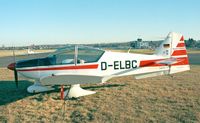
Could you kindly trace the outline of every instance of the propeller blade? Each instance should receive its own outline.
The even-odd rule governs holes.
[[[18,89],[18,74],[16,69],[14,69],[14,74],[16,86]]]
[[[16,65],[15,67],[16,64],[15,65],[14,63],[14,75],[16,86],[18,89],[18,74],[16,69]],[[15,63],[16,63],[16,58],[14,57],[16,57],[15,52],[15,47],[13,47],[13,58],[14,62]]]

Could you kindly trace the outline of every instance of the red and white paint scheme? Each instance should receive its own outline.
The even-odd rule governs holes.
[[[7,67],[10,69],[15,70],[22,75],[29,78],[36,80],[35,84],[31,86],[26,90],[31,93],[38,92],[42,92],[46,91],[53,90],[52,85],[71,85],[70,89],[67,93],[68,97],[78,97],[88,95],[96,92],[81,89],[79,84],[88,84],[103,83],[110,79],[114,77],[132,75],[137,79],[156,76],[161,75],[173,74],[179,72],[190,70],[190,68],[183,35],[177,33],[171,32],[156,50],[153,55],[140,54],[130,53],[123,53],[107,51],[99,49],[86,47],[82,46],[67,47],[63,49],[56,51],[49,56],[45,58],[35,59],[31,60],[19,61],[14,64],[11,64]]]

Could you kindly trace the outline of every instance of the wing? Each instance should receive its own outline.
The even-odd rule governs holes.
[[[58,75],[48,76],[43,78],[40,80],[41,84],[46,85],[65,85],[70,84],[68,85],[79,84],[89,84],[102,83],[111,78],[113,77],[108,76],[110,77],[97,76],[81,75],[72,75],[60,74]]]

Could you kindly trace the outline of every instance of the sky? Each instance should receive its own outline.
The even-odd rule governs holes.
[[[135,40],[138,38],[142,38],[144,40],[157,40],[164,39],[170,31],[182,33],[186,39],[191,37],[197,40],[200,40],[200,0],[0,0],[0,45],[11,46],[27,46],[33,44],[37,45],[44,44],[60,44],[77,43],[75,44],[94,43],[123,42]]]

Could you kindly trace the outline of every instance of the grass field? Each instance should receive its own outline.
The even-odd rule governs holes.
[[[163,122],[161,123],[170,122],[200,122],[200,66],[191,66],[191,70],[186,72],[175,74],[172,76],[162,76],[138,80],[135,80],[133,76],[120,77],[112,79],[105,85],[83,85],[87,89],[98,92],[96,94],[79,98],[80,99],[67,100],[65,105],[63,107],[63,102],[59,98],[59,87],[54,91],[48,93],[32,94],[28,94],[26,91],[27,86],[32,85],[31,81],[21,78],[19,85],[19,89],[16,89],[13,80],[13,72],[4,68],[0,68],[0,122],[62,122],[62,121],[75,123],[94,122],[102,123],[103,122],[120,123],[124,122],[128,123],[137,122]]]

